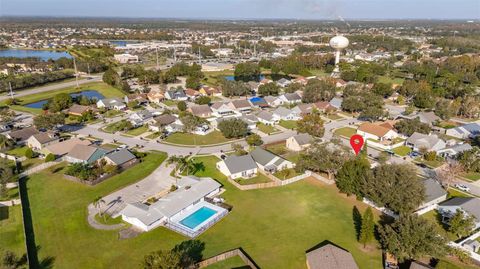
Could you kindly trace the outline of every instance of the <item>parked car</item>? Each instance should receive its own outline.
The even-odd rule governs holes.
[[[455,184],[455,187],[460,190],[462,191],[469,192],[470,192],[470,188],[467,186],[463,184]]]

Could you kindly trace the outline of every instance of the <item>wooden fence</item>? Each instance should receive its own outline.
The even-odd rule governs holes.
[[[237,248],[220,254],[210,258],[204,260],[196,264],[196,268],[204,268],[211,265],[228,259],[237,256],[239,256],[246,265],[253,269],[259,269],[259,268],[255,263],[241,248]]]

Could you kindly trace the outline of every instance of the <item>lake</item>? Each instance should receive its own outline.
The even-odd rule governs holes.
[[[63,51],[57,51],[39,50],[17,49],[7,49],[5,50],[0,50],[0,57],[12,57],[21,58],[34,57],[39,58],[44,61],[46,61],[50,59],[56,60],[62,57],[71,58],[73,57],[67,52]]]
[[[133,44],[138,43],[138,41],[122,40],[110,40],[109,43],[116,47],[117,46],[125,47],[128,44]]]
[[[104,98],[104,96],[97,91],[95,90],[86,90],[77,93],[73,93],[69,95],[73,98],[75,98],[80,96],[84,96],[89,98],[90,99],[95,99],[99,100]],[[37,109],[42,109],[44,104],[48,103],[49,99],[45,100],[42,100],[37,102],[31,103],[24,105],[25,107]]]
[[[224,76],[224,78],[228,81],[235,81],[235,76],[231,75],[227,75],[229,76]],[[264,79],[265,77],[264,75],[260,75],[257,79],[257,81],[260,81]]]

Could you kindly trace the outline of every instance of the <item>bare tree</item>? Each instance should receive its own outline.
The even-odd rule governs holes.
[[[458,162],[454,161],[450,161],[435,170],[437,178],[442,185],[448,188],[449,187],[453,184],[457,182],[457,177],[462,171],[463,173],[463,167]]]

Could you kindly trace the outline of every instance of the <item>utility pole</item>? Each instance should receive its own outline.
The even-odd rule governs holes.
[[[76,88],[79,88],[78,77],[78,71],[77,69],[75,57],[73,57],[74,68],[75,72]]]
[[[173,54],[174,58],[174,63],[178,62],[177,61],[176,50],[176,46],[174,46],[174,56]]]
[[[159,69],[159,65],[158,52],[158,47],[155,48],[156,56],[156,69],[158,70]]]
[[[9,84],[10,96],[12,100],[14,99],[13,94],[11,83],[10,81]]]
[[[201,50],[199,46],[198,52],[199,54],[198,53],[199,57],[199,65],[203,64],[202,63],[201,60],[202,62],[201,54]]]

